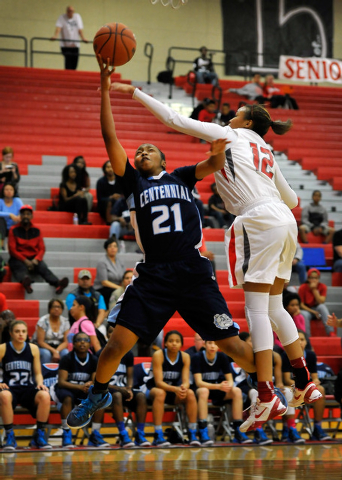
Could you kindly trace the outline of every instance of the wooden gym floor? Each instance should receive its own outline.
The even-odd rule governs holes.
[[[298,446],[291,445],[251,446],[232,445],[207,448],[195,448],[184,446],[165,449],[154,448],[138,449],[90,449],[86,447],[69,450],[54,449],[49,451],[35,451],[29,450],[10,453],[0,452],[0,478],[4,480],[14,479],[67,480],[191,480],[305,480],[342,480],[342,444],[337,442],[321,443],[316,442]]]

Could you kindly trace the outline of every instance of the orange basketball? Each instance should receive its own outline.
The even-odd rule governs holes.
[[[136,41],[133,33],[126,25],[119,23],[110,23],[101,27],[96,34],[93,41],[93,46],[95,54],[100,54],[104,63],[107,63],[109,57],[111,66],[120,66],[129,62],[135,53],[136,49]]]

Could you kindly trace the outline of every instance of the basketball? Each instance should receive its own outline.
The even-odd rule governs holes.
[[[123,65],[130,61],[136,50],[136,42],[134,34],[128,27],[121,23],[110,23],[101,27],[96,34],[93,41],[93,47],[96,55],[100,54],[104,63],[107,63],[107,59],[110,58],[110,65],[115,67]]]

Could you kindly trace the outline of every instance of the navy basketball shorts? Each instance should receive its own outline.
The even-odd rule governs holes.
[[[226,395],[226,392],[219,390],[210,390],[209,393],[209,399],[212,400],[212,404],[215,406],[224,404],[224,399]]]
[[[36,418],[36,414],[37,406],[35,403],[35,396],[40,390],[33,386],[32,387],[28,387],[16,388],[9,388],[12,395],[12,405],[13,411],[18,404],[19,404],[28,410],[33,418]]]
[[[60,403],[63,403],[64,399],[68,397],[70,397],[72,401],[72,405],[73,407],[77,404],[79,403],[78,399],[83,400],[81,399],[86,399],[88,395],[84,392],[79,390],[72,391],[67,389],[57,387],[55,390],[56,395]]]
[[[196,253],[182,260],[166,263],[139,263],[136,267],[137,276],[135,276],[132,284],[128,286],[124,294],[112,310],[108,318],[109,323],[121,325],[132,331],[147,345],[151,344],[168,321],[177,311],[190,327],[194,330],[205,340],[219,340],[229,337],[238,335],[239,327],[232,319],[225,300],[220,292],[209,260]]]

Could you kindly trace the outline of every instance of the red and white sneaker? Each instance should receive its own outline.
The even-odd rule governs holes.
[[[271,402],[260,402],[259,399],[251,407],[251,413],[247,420],[240,426],[240,432],[247,432],[253,430],[262,426],[262,424],[280,415],[280,416],[284,415],[287,411],[287,406],[283,405],[277,396],[273,395]]]
[[[313,382],[309,382],[303,391],[295,387],[295,385],[292,386],[293,398],[287,403],[291,407],[297,407],[305,403],[311,404],[322,398],[322,394],[319,391],[316,386]]]

